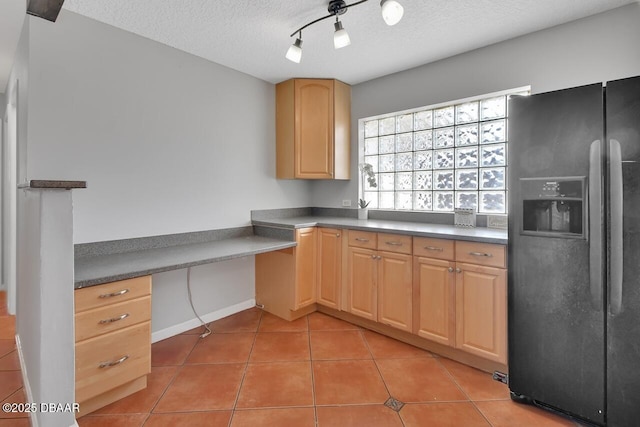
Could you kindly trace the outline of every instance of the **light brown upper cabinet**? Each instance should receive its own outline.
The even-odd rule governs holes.
[[[339,81],[330,79],[292,79],[276,84],[276,177],[281,179],[350,179],[350,129],[351,87]]]

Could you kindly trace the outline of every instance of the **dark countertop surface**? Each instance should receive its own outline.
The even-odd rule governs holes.
[[[471,241],[484,243],[507,244],[507,230],[496,229],[480,227],[474,228],[458,227],[451,225],[385,220],[374,219],[362,220],[356,218],[319,216],[299,216],[297,217],[275,218],[256,220],[252,220],[253,226],[261,226],[293,229],[317,226],[324,227],[356,229],[366,231],[385,232],[417,236]]]
[[[193,243],[118,253],[83,256],[75,258],[75,289],[172,270],[180,269],[208,263],[228,260],[296,246],[296,242],[254,235],[205,242]]]

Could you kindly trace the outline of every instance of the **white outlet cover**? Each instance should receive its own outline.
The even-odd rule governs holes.
[[[342,206],[345,207],[351,207],[351,200],[343,200],[342,202]]]

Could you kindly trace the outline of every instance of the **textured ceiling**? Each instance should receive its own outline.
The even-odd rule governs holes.
[[[352,40],[351,46],[335,51],[332,44],[333,20],[329,19],[314,25],[303,32],[303,55],[301,64],[295,64],[285,59],[286,50],[293,41],[289,35],[304,24],[327,14],[328,0],[100,0],[65,0],[64,8],[274,83],[293,77],[333,77],[354,84],[461,53],[504,40],[639,1],[637,0],[399,0],[406,10],[403,20],[394,27],[387,27],[381,18],[379,0],[372,0],[352,8],[341,19]],[[4,88],[24,16],[25,0],[0,0],[0,92]],[[347,0],[348,5],[356,0]]]
[[[327,14],[328,0],[134,0],[65,0],[64,8],[188,52],[273,83],[293,77],[333,77],[354,84],[423,64],[631,3],[636,0],[399,0],[405,10],[404,20],[391,28],[382,21],[378,0],[372,0],[349,9],[341,18],[353,44],[337,51],[332,47],[333,19],[328,19],[310,27],[303,32],[303,55],[301,64],[290,63],[284,56],[293,39],[288,36],[304,24]],[[356,0],[346,0],[349,5]]]

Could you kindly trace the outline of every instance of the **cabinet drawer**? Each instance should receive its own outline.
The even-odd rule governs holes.
[[[137,299],[109,305],[86,311],[81,312],[75,315],[75,336],[76,342],[100,335],[146,321],[151,320],[151,296],[145,296]]]
[[[151,294],[151,276],[144,276],[135,278],[79,289],[75,291],[75,313],[112,304],[134,299]]]
[[[472,242],[457,241],[455,249],[456,261],[502,268],[506,268],[506,247],[502,245]]]
[[[455,243],[453,240],[448,240],[432,238],[418,237],[414,237],[413,242],[413,249],[414,255],[431,258],[454,261],[455,257],[454,247]]]
[[[378,233],[378,238],[377,249],[383,251],[407,254],[412,254],[412,236],[394,234]]]
[[[80,342],[75,346],[76,358],[76,401],[82,402],[149,373],[151,368],[150,348],[151,332],[150,321],[139,324]],[[108,366],[109,362],[113,366]]]
[[[376,233],[354,230],[349,230],[348,234],[349,238],[349,246],[365,248],[372,249],[376,249],[377,241],[377,237]]]

